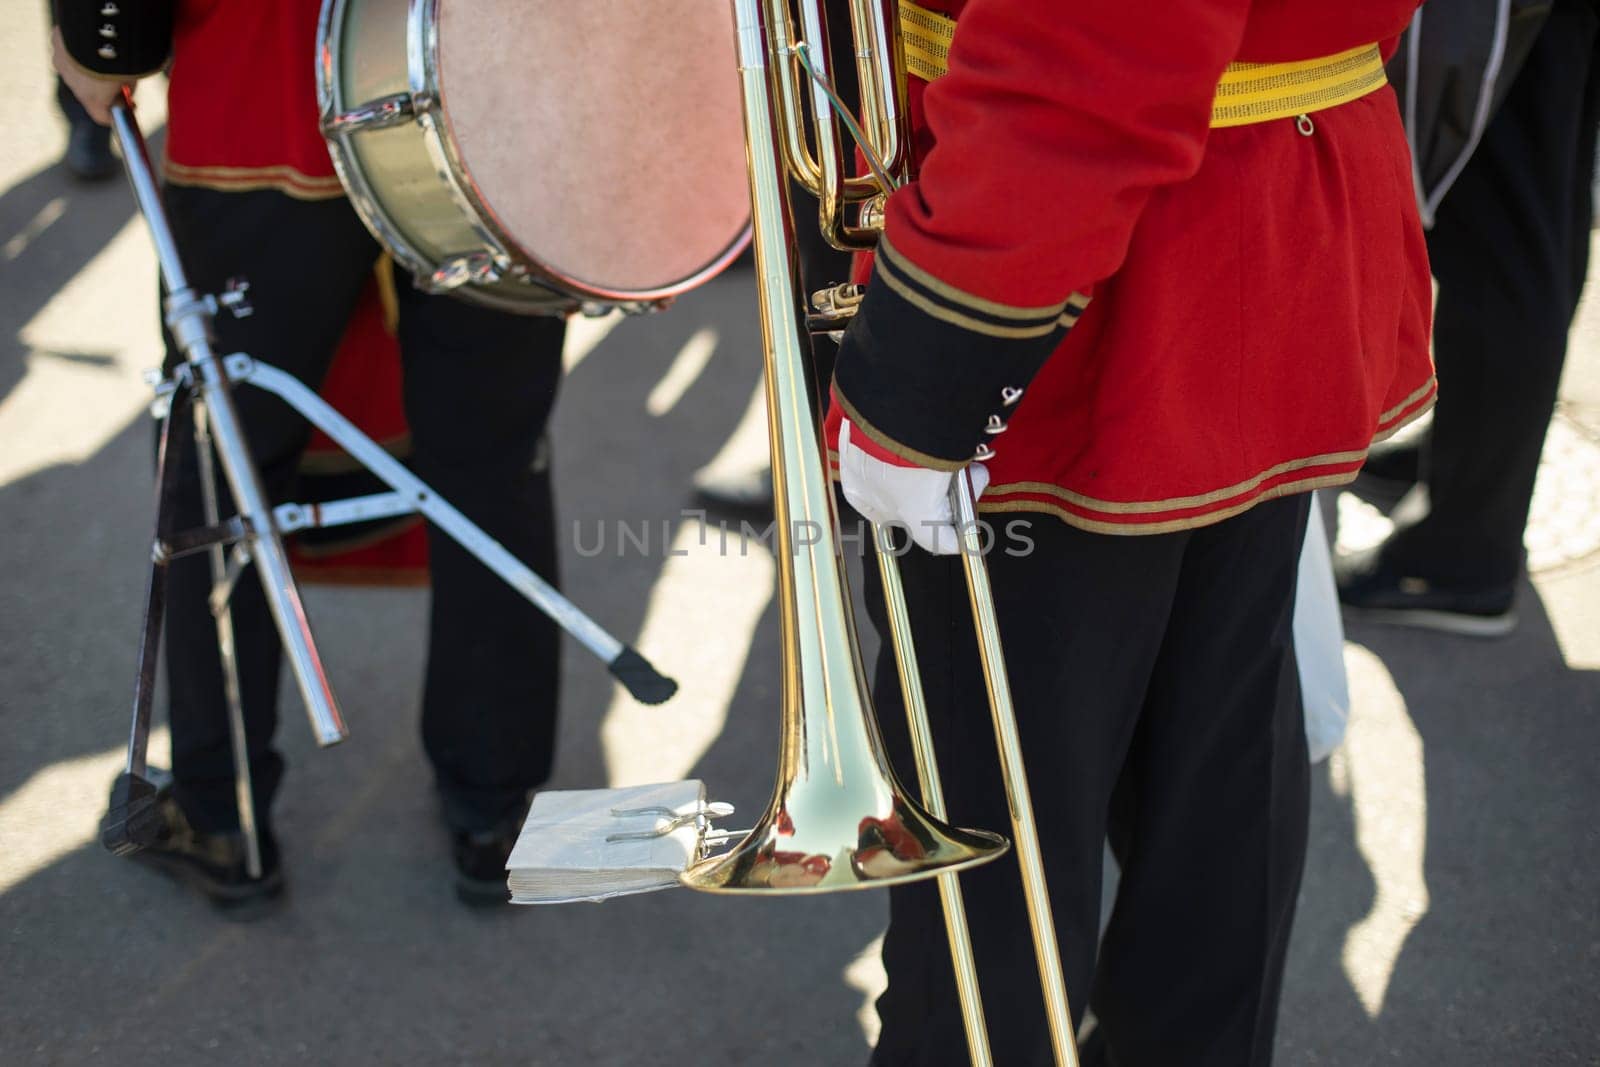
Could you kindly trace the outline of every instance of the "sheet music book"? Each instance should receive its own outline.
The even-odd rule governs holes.
[[[698,779],[613,789],[543,791],[537,794],[506,866],[512,903],[530,904],[590,902],[677,886],[677,876],[696,856],[700,832],[693,822],[653,837],[609,842],[610,835],[662,831],[673,819],[660,813],[617,816],[613,809],[667,808],[682,816],[701,811],[705,801],[704,785]]]

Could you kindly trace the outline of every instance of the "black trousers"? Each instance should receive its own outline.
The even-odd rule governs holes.
[[[562,319],[516,316],[421,293],[404,276],[396,278],[405,401],[416,474],[547,579],[555,580],[556,548],[546,429],[561,372]],[[519,814],[528,792],[551,773],[558,692],[559,635],[553,624],[447,536],[429,526],[432,602],[421,730],[452,827],[484,830]],[[224,314],[216,320],[217,352],[244,351],[318,386],[380,251],[345,200],[301,201],[275,191],[233,193],[169,186],[167,208],[192,286],[216,293],[232,275],[248,276],[255,313],[241,321]],[[237,827],[232,761],[214,622],[205,604],[212,577],[203,554],[173,565],[165,639],[176,796],[190,819],[203,830]],[[232,611],[257,812],[267,813],[284,769],[273,745],[279,698],[280,646],[259,583],[250,573],[236,587]],[[296,468],[311,431],[308,422],[275,396],[247,385],[233,391],[266,488],[275,503],[294,497]],[[202,522],[198,469],[191,449],[179,477],[178,522]],[[168,364],[180,358],[168,337]]]
[[[1441,205],[1427,242],[1439,293],[1434,326],[1439,400],[1421,468],[1429,491],[1430,513],[1416,525],[1399,531],[1384,551],[1393,562],[1440,585],[1507,585],[1518,579],[1524,561],[1523,540],[1538,464],[1561,377],[1569,331],[1587,273],[1597,126],[1600,122],[1600,20],[1593,0],[1556,0],[1551,15],[1474,155]]]
[[[1125,1067],[1246,1067],[1270,1062],[1281,976],[1307,843],[1308,768],[1291,631],[1292,600],[1309,496],[1267,502],[1212,527],[1151,537],[1088,534],[1044,516],[990,516],[998,539],[989,561],[1071,1004],[1078,1017],[1091,1004],[1099,1021],[1102,1062]],[[960,560],[913,551],[901,560],[952,822],[1010,833]],[[891,890],[891,920],[882,951],[890,984],[877,1003],[883,1026],[874,1065],[949,1065],[965,1058],[964,1037],[936,888],[923,882]],[[1017,865],[1009,856],[961,875],[995,1059],[1008,1067],[1053,1063]],[[892,652],[879,657],[874,693],[885,737],[903,782],[915,782]],[[1098,954],[1103,845],[1108,838],[1123,870],[1114,913]],[[881,594],[872,580],[868,609],[883,632]],[[1011,537],[1008,519],[1029,524]]]

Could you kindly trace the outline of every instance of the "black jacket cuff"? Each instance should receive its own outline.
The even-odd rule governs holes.
[[[171,0],[55,0],[55,16],[67,52],[78,65],[95,75],[132,79],[153,73],[165,64],[171,49],[175,2]]]
[[[880,242],[866,295],[841,344],[833,385],[846,417],[874,442],[909,461],[936,469],[956,469],[978,457],[989,435],[999,431],[1022,392],[1086,307],[1089,299],[1078,294],[1049,307],[1017,307],[991,302],[953,288],[905,259],[885,241]]]

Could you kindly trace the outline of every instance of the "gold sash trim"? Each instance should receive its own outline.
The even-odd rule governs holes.
[[[255,167],[209,166],[190,166],[167,159],[164,163],[164,177],[170,184],[206,188],[226,192],[241,192],[272,189],[302,200],[334,199],[345,194],[338,176],[309,176],[287,164]]]
[[[1230,63],[1224,71],[1215,96],[1211,126],[1217,128],[1239,126],[1310,114],[1362,98],[1388,83],[1379,46],[1371,44],[1326,57],[1283,63]],[[949,46],[954,37],[955,20],[906,0],[898,0],[899,16],[907,73],[930,83],[948,71]]]

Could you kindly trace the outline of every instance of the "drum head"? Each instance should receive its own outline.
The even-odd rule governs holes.
[[[599,294],[623,296],[669,291],[716,263],[739,238],[749,219],[749,196],[733,24],[728,0],[682,0],[668,5],[625,0],[480,0],[439,4],[438,77],[447,130],[465,175],[457,175],[479,201],[484,213],[529,259],[560,279]]]

